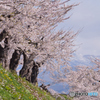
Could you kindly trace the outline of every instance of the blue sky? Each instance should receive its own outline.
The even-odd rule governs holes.
[[[70,4],[75,3],[80,3],[79,5],[69,12],[69,15],[71,15],[70,19],[69,19],[63,23],[61,25],[64,30],[72,29],[72,30],[76,32],[81,29],[82,29],[80,33],[78,35],[75,40],[75,44],[77,45],[76,47],[77,49],[76,54],[85,55],[93,55],[97,56],[100,55],[100,0],[72,0],[68,3]]]

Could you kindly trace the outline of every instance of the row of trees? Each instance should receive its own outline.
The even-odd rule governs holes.
[[[73,45],[74,37],[77,35],[70,31],[65,31],[59,30],[58,32],[54,30],[60,22],[62,22],[67,19],[70,18],[65,16],[75,5],[67,5],[67,3],[71,0],[66,0],[62,1],[58,0],[0,0],[0,62],[3,66],[5,68],[9,70],[13,70],[16,71],[16,69],[19,63],[21,55],[23,55],[23,66],[19,73],[21,77],[25,77],[28,81],[34,84],[38,83],[37,82],[37,76],[39,72],[39,68],[43,66],[46,67],[46,71],[52,72],[51,73],[51,74],[56,83],[57,82],[65,82],[69,84],[69,86],[71,86],[73,91],[84,91],[88,92],[95,91],[99,93],[100,91],[100,81],[99,83],[100,73],[99,69],[100,67],[100,60],[98,59],[93,60],[93,62],[97,65],[93,66],[95,67],[77,66],[77,71],[73,71],[71,67],[68,63],[73,52],[74,52],[73,48],[74,44]],[[88,99],[88,97],[85,99],[92,100],[96,100],[92,97]],[[100,98],[100,96],[96,98],[96,99]],[[82,98],[84,97],[80,97],[80,100]],[[65,67],[60,67],[63,66]]]

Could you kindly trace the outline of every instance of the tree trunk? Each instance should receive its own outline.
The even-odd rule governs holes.
[[[35,85],[37,82],[37,77],[39,73],[39,69],[40,65],[39,64],[34,62],[33,65],[31,76],[31,82]]]
[[[0,44],[0,63],[3,65],[1,66],[5,66],[4,63],[4,49]]]
[[[28,57],[27,56],[24,52],[23,54],[24,58],[24,64],[21,70],[20,71],[19,75],[22,77],[25,77],[26,79],[27,80],[35,85],[37,82],[37,76],[39,71],[38,66],[39,68],[39,64],[36,64],[33,59],[34,59],[35,54],[34,53],[32,54]]]
[[[0,62],[5,69],[9,69],[9,64],[8,55],[9,57],[8,53],[10,48],[9,47],[9,39],[7,38],[5,38],[4,44],[5,42],[5,47],[3,48],[0,44]]]
[[[16,69],[19,63],[20,57],[22,53],[22,51],[20,50],[15,50],[10,61],[10,66],[8,67],[12,70],[16,71]]]

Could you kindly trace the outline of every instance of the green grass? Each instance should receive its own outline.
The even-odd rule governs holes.
[[[16,74],[16,73],[5,70],[0,64],[0,100],[55,100],[55,98],[50,95],[50,93],[45,92],[47,91],[41,90],[40,87],[39,89],[37,85],[35,86],[27,81],[23,78],[22,78]],[[68,99],[68,98],[65,100],[70,100],[72,99]],[[62,99],[57,99],[60,100]]]
[[[73,98],[72,97],[68,97],[68,96],[64,94],[59,94],[62,96],[67,100],[72,100]]]

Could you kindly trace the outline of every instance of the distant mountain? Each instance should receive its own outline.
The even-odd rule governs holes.
[[[93,63],[92,63],[91,59],[94,58],[100,58],[100,56],[88,55],[75,55],[75,53],[73,58],[71,58],[71,60],[70,65],[74,67],[75,66],[81,65],[92,66],[95,64]]]

